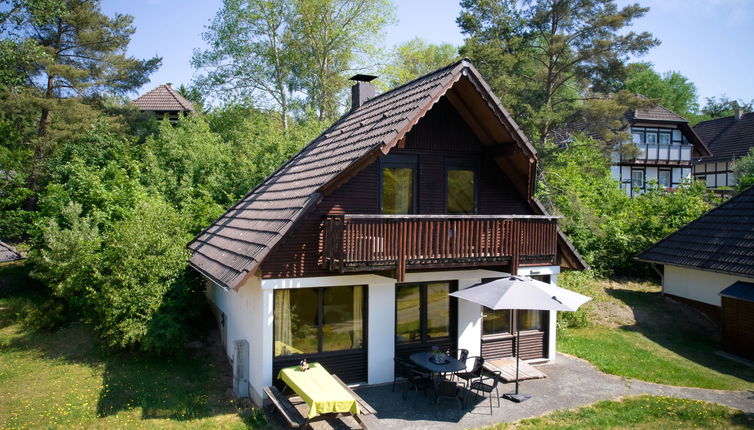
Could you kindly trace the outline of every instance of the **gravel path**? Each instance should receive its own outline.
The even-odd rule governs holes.
[[[478,400],[472,410],[462,410],[462,418],[457,422],[457,412],[454,402],[442,401],[438,412],[430,398],[410,393],[407,400],[401,400],[402,387],[396,387],[396,392],[391,392],[391,385],[359,388],[357,392],[378,411],[377,428],[406,430],[417,429],[437,429],[478,428],[505,421],[509,422],[542,415],[553,411],[580,407],[599,401],[643,394],[669,396],[717,403],[738,409],[754,415],[754,391],[731,391],[676,387],[623,378],[605,374],[586,361],[559,353],[555,362],[538,367],[549,376],[545,379],[526,381],[521,384],[521,392],[532,395],[531,399],[519,404],[502,399],[499,409],[494,402],[491,416],[489,410],[489,400]],[[513,384],[500,384],[500,394],[513,390]]]

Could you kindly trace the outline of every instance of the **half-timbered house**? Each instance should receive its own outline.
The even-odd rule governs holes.
[[[352,91],[353,108],[208,227],[190,245],[192,266],[207,278],[207,295],[216,311],[228,353],[237,363],[249,361],[239,372],[248,375],[251,397],[258,401],[280,368],[298,363],[302,358],[320,362],[347,382],[383,383],[393,380],[393,358],[437,346],[444,349],[461,348],[489,358],[513,355],[515,342],[520,342],[522,359],[553,359],[555,351],[555,313],[523,310],[515,322],[509,311],[493,311],[448,297],[448,293],[512,273],[532,276],[554,283],[562,268],[581,270],[586,265],[558,229],[556,217],[548,215],[533,197],[537,153],[471,63],[464,59],[378,96],[368,76],[357,76]],[[238,341],[248,341],[248,357],[238,357]]]
[[[631,196],[646,190],[650,181],[656,182],[657,186],[665,188],[677,188],[683,181],[692,179],[692,163],[701,157],[711,155],[704,142],[698,137],[685,118],[660,105],[655,105],[650,107],[631,110],[625,115],[629,123],[627,131],[631,134],[633,142],[638,146],[639,155],[635,157],[624,156],[620,150],[613,153],[611,172],[614,179],[620,182],[622,189]]]
[[[693,174],[696,179],[705,181],[708,188],[715,189],[726,187],[733,187],[738,185],[732,171],[735,160],[748,154],[754,146],[754,112],[745,113],[740,108],[734,115],[701,122],[694,126],[694,130],[702,139],[714,155],[706,157],[696,161]]]

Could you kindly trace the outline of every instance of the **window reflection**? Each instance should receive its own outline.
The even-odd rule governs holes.
[[[511,311],[506,309],[504,310],[495,310],[484,307],[483,310],[483,335],[490,335],[511,333],[511,319],[510,317]]]
[[[543,330],[543,311],[535,310],[519,310],[517,314],[518,314],[518,330],[524,331],[531,330]]]
[[[475,174],[473,170],[451,169],[447,171],[447,212],[450,214],[471,214],[475,212]]]
[[[421,341],[420,306],[420,285],[401,285],[397,287],[396,296],[396,341],[400,343],[417,341]]]
[[[382,167],[382,214],[408,214],[413,213],[413,189],[414,169],[409,167]]]
[[[364,348],[364,322],[363,313],[365,288],[361,286],[338,286],[340,287],[275,290],[274,303],[274,356],[316,353],[326,351],[339,351]]]
[[[431,339],[449,336],[450,306],[450,298],[448,295],[450,291],[448,283],[431,283],[427,285],[427,338]]]
[[[322,351],[335,351],[362,348],[363,298],[362,287],[339,286],[323,289],[323,342]]]
[[[450,291],[450,282],[433,282],[433,283],[411,284],[402,284],[396,286],[396,343],[423,342],[433,339],[450,337]]]

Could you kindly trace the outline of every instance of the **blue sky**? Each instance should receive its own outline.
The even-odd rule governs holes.
[[[704,104],[704,97],[724,95],[748,101],[754,99],[754,80],[749,76],[754,68],[754,50],[750,47],[754,37],[754,0],[635,0],[651,9],[646,16],[636,21],[633,30],[651,32],[663,43],[639,60],[653,62],[657,71],[677,70],[689,78],[699,89],[700,103]],[[134,15],[136,30],[129,48],[129,54],[142,58],[158,55],[163,57],[163,65],[152,77],[152,82],[138,92],[142,93],[160,83],[171,82],[177,85],[190,82],[194,73],[190,65],[192,50],[203,45],[200,35],[221,4],[221,0],[103,0],[102,9],[109,15],[119,12]],[[447,42],[460,45],[464,39],[454,21],[460,10],[458,0],[396,0],[398,23],[387,29],[385,43],[388,47],[417,36],[434,43]],[[618,0],[619,4],[629,4],[635,1]]]

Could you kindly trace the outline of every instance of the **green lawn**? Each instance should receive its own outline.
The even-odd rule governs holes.
[[[586,359],[606,373],[653,382],[681,386],[735,390],[754,389],[754,368],[719,356],[715,353],[720,347],[716,332],[705,319],[696,312],[661,297],[659,286],[647,283],[604,281],[592,281],[582,292],[594,297],[594,303],[587,308],[587,314],[592,325],[588,327],[560,330],[557,350]]]
[[[227,387],[211,355],[204,351],[189,353],[180,358],[153,357],[134,353],[108,354],[98,349],[91,329],[79,323],[72,323],[53,331],[33,330],[18,322],[20,312],[28,310],[37,296],[0,285],[0,429],[51,428],[67,429],[92,428],[200,428],[240,429],[246,427],[238,408],[226,394]]]
[[[541,417],[523,420],[510,424],[505,423],[489,428],[491,430],[502,430],[515,429],[519,430],[554,429],[624,429],[653,430],[702,428],[707,429],[746,429],[754,427],[754,418],[740,411],[722,406],[699,401],[656,396],[641,396],[627,398],[620,401],[604,401],[579,409],[555,412]]]

